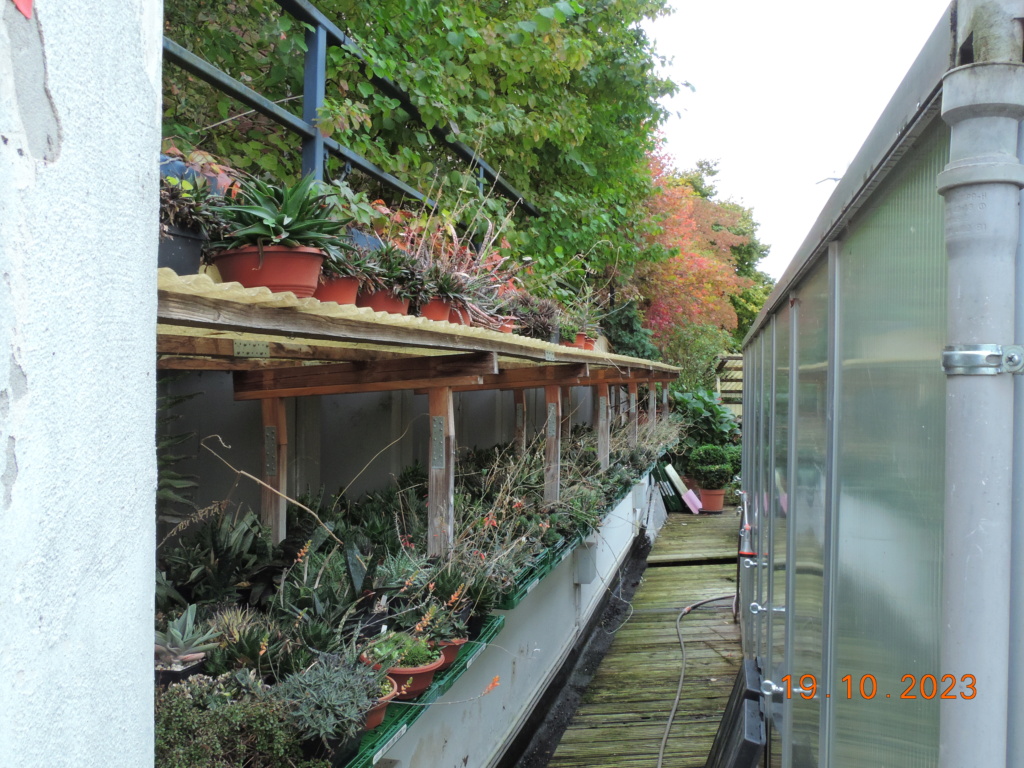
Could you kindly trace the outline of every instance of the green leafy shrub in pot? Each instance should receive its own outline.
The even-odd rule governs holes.
[[[688,473],[702,488],[712,490],[723,489],[733,477],[732,469],[730,465],[724,448],[717,445],[703,445],[694,449],[689,456],[688,467]]]
[[[725,452],[733,474],[735,476],[740,474],[742,469],[742,446],[734,444],[725,446]]]
[[[327,768],[327,762],[304,761],[300,735],[283,704],[269,698],[242,692],[228,676],[214,678],[198,675],[184,682],[157,690],[155,700],[155,768],[208,768],[212,766],[245,766],[249,768],[275,768],[282,765],[292,765],[298,768]]]

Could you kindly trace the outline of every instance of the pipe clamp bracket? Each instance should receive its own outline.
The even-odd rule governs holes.
[[[1014,345],[982,344],[947,345],[942,352],[942,364],[945,375],[994,375],[1004,373],[1019,374],[1024,373],[1024,346]]]

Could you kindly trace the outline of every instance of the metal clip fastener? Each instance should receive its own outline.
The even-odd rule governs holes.
[[[982,344],[947,345],[942,352],[942,363],[944,371],[947,375],[995,375],[1003,373],[1018,374],[1024,372],[1024,346],[1014,345]]]
[[[750,613],[753,615],[757,615],[760,613],[764,612],[768,609],[756,602],[752,602],[749,606]]]

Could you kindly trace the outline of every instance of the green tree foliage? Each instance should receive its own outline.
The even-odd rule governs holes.
[[[540,219],[519,218],[507,238],[521,257],[531,257],[535,275],[560,271],[571,256],[580,283],[587,269],[599,271],[612,264],[627,271],[650,250],[643,204],[652,187],[645,158],[664,113],[657,100],[675,87],[654,71],[659,59],[639,23],[666,13],[667,0],[506,0],[382,0],[372,3],[349,0],[320,0],[315,4],[360,44],[367,64],[341,49],[331,49],[328,60],[328,103],[320,115],[320,129],[397,177],[444,200],[476,193],[474,180],[429,129],[455,127],[459,139],[476,149],[545,214]],[[167,35],[293,112],[299,113],[304,29],[268,0],[239,3],[211,0],[167,0]],[[300,166],[296,140],[171,66],[165,79],[165,133],[213,152],[239,168],[294,180]],[[390,79],[407,92],[423,118],[415,121],[396,100],[373,85],[371,76]],[[499,220],[504,203],[489,197],[480,201]],[[365,182],[372,195],[382,191]]]

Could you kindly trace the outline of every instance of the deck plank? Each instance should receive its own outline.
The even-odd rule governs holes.
[[[703,599],[733,594],[736,587],[736,547],[737,515],[728,512],[715,516],[672,514],[662,531],[647,562],[659,565],[646,571],[632,603],[632,614],[618,630],[609,652],[603,660],[547,767],[551,768],[649,768],[654,766],[677,688],[682,656],[675,627],[676,616],[686,606]],[[667,743],[665,765],[675,768],[703,768],[742,658],[738,625],[733,621],[732,604],[726,600],[697,610],[682,619],[681,627],[686,649],[686,673],[679,705]],[[727,557],[734,560],[729,564],[700,564]]]

